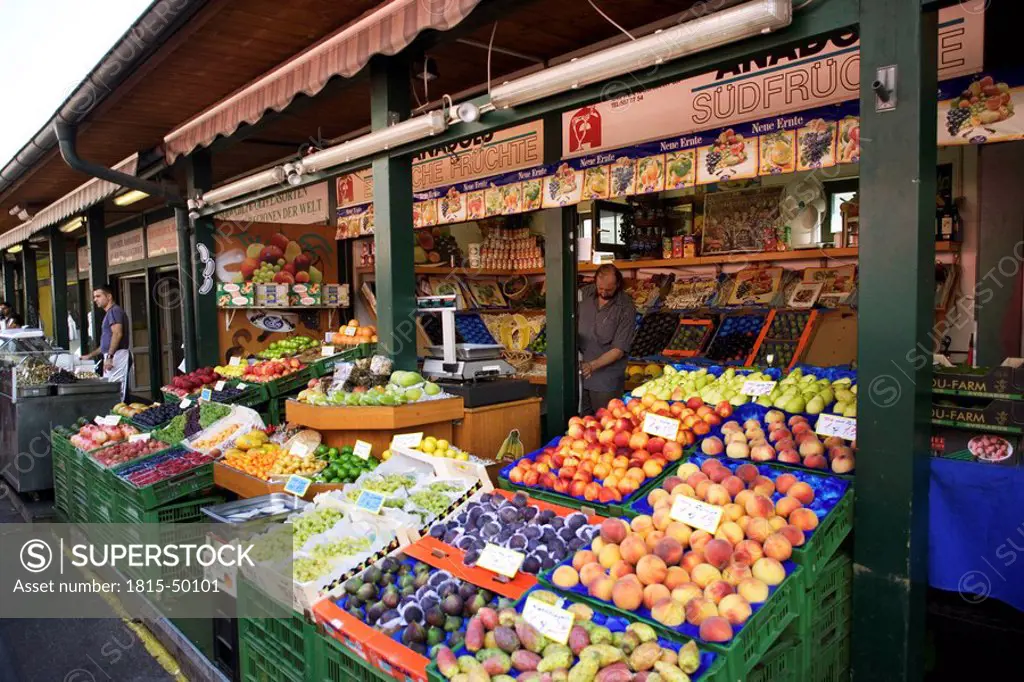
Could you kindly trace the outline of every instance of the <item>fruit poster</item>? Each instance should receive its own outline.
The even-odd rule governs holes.
[[[735,285],[727,305],[768,305],[773,301],[780,289],[783,272],[783,268],[748,268],[737,273],[735,277]]]
[[[803,271],[802,282],[807,283],[821,283],[822,287],[817,302],[821,306],[832,307],[844,304],[854,291],[856,284],[856,265],[848,265],[847,266],[827,268],[808,268]]]
[[[784,247],[784,241],[780,238],[782,223],[779,205],[784,187],[766,187],[732,192],[723,192],[708,195],[706,199],[701,254],[708,255],[725,253],[774,251]]]

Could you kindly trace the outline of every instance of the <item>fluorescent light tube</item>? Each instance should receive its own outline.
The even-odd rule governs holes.
[[[66,234],[73,232],[79,228],[84,223],[83,218],[80,216],[71,220],[64,224],[59,227],[59,231]]]
[[[713,13],[591,55],[586,56],[495,87],[491,91],[491,103],[499,110],[539,100],[573,89],[601,82],[628,73],[652,68],[656,65],[788,26],[792,19],[792,0],[756,0]]]
[[[436,110],[424,115],[415,117],[386,128],[311,154],[301,159],[306,172],[317,172],[358,159],[366,157],[438,134],[446,130],[448,126],[447,118],[442,110]]]
[[[23,246],[21,244],[17,244],[12,246],[7,249],[8,253],[15,254],[19,253],[23,250]]]
[[[285,180],[285,170],[280,167],[275,167],[240,179],[209,191],[202,194],[202,199],[205,205],[216,204],[278,184]]]
[[[133,189],[114,197],[113,201],[115,205],[123,207],[130,205],[148,197],[148,193]]]

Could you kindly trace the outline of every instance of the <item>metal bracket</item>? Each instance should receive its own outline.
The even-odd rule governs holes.
[[[895,110],[897,103],[896,84],[897,68],[894,64],[889,66],[881,67],[876,70],[876,78],[871,87],[875,94],[875,108],[876,112],[890,111]]]

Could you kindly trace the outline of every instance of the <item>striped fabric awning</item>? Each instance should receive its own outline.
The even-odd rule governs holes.
[[[257,123],[267,111],[283,111],[299,93],[312,96],[321,91],[333,76],[351,77],[364,68],[373,55],[395,55],[406,47],[423,30],[448,30],[464,20],[482,0],[392,0],[384,6],[374,10],[323,39],[164,136],[167,163],[200,147],[208,146],[219,136],[229,136],[242,125]]]
[[[122,186],[97,178],[93,178],[41,210],[28,221],[0,235],[0,250],[24,241],[33,235],[48,227],[75,215],[115,194]],[[114,169],[130,175],[137,175],[138,154],[136,153],[115,165]]]

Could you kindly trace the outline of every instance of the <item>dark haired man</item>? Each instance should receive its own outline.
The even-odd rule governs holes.
[[[611,264],[604,264],[597,271],[594,283],[582,289],[578,313],[578,349],[581,355],[580,372],[583,379],[582,414],[587,415],[606,405],[612,398],[621,398],[625,388],[625,371],[628,353],[633,340],[635,328],[635,307],[629,295],[624,291],[622,274]]]
[[[99,348],[83,356],[84,359],[90,359],[102,353],[103,361],[103,376],[109,382],[121,384],[122,401],[126,399],[127,381],[131,363],[128,335],[129,326],[127,316],[121,307],[115,303],[112,289],[106,286],[95,287],[93,294],[93,300],[96,306],[104,311],[100,344]]]

